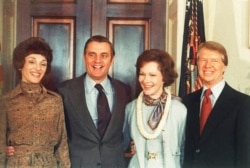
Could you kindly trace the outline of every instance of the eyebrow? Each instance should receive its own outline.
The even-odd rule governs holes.
[[[32,56],[28,56],[30,57],[25,57],[25,59],[34,59],[35,61],[36,58]],[[45,58],[41,61],[45,61],[48,62],[46,58]]]

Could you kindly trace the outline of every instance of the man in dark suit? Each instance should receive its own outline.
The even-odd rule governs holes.
[[[228,62],[228,57],[225,49],[220,43],[209,41],[201,44],[198,49],[197,60],[198,72],[203,84],[202,88],[190,94],[183,98],[184,103],[188,110],[186,129],[186,139],[185,148],[184,167],[187,168],[250,168],[250,97],[235,90],[228,85],[223,78]],[[212,107],[204,126],[200,126],[200,120],[203,96],[206,89],[211,89],[211,93],[209,97]]]
[[[126,167],[124,156],[122,127],[123,129],[124,112],[126,104],[130,101],[130,88],[123,83],[113,78],[108,75],[109,69],[113,63],[115,54],[113,46],[109,40],[105,37],[97,35],[90,38],[86,43],[84,49],[84,61],[86,68],[86,73],[79,77],[64,82],[58,87],[58,91],[62,96],[64,104],[69,146],[71,163],[73,168],[86,168],[88,167],[93,168],[95,167],[108,168]],[[107,97],[111,114],[111,118],[103,136],[99,134],[97,129],[98,125],[97,102],[98,91],[95,87],[95,84],[101,84]]]

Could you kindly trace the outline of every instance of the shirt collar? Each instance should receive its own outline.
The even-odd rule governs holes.
[[[225,85],[225,80],[224,79],[222,80],[214,86],[211,88],[212,94],[215,98],[216,100],[218,98],[222,91]],[[206,89],[209,89],[205,86],[203,86],[202,95],[201,93],[201,98],[202,98]]]
[[[11,95],[8,97],[12,98],[16,98],[15,97],[25,93],[23,91],[21,88],[21,84],[19,83],[18,83],[15,88],[11,91]],[[43,94],[47,94],[47,90],[42,84],[42,92]]]
[[[85,90],[86,92],[90,92],[94,89],[95,89],[96,82],[92,79],[90,77],[87,73],[84,80]],[[100,84],[101,84],[104,90],[104,92],[108,94],[112,92],[112,89],[110,81],[107,76]]]

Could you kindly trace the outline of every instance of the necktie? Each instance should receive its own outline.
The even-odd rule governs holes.
[[[204,94],[204,97],[202,103],[200,118],[200,135],[202,132],[208,117],[211,111],[212,107],[212,105],[211,100],[209,96],[212,92],[211,93],[211,89],[207,89]]]
[[[104,92],[103,91],[103,87],[99,84],[94,85],[99,92],[99,94],[97,100],[97,104],[98,120],[97,129],[101,137],[103,137],[104,134],[110,120],[111,116],[111,114],[108,103],[107,98]]]

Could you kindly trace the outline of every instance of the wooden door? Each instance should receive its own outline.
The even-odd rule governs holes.
[[[54,58],[52,64],[52,71],[50,77],[54,82],[52,86],[64,80],[76,77],[82,74],[85,70],[82,57],[83,49],[85,41],[92,35],[100,34],[108,37],[114,44],[116,53],[115,58],[115,62],[113,66],[110,70],[110,75],[130,85],[133,91],[132,95],[135,97],[140,89],[137,84],[137,80],[135,74],[135,63],[138,56],[144,49],[153,48],[165,49],[166,13],[166,0],[21,0],[17,2],[17,26],[16,41],[17,43],[31,36],[39,36],[48,41],[53,49]],[[47,81],[51,82],[52,80]]]

